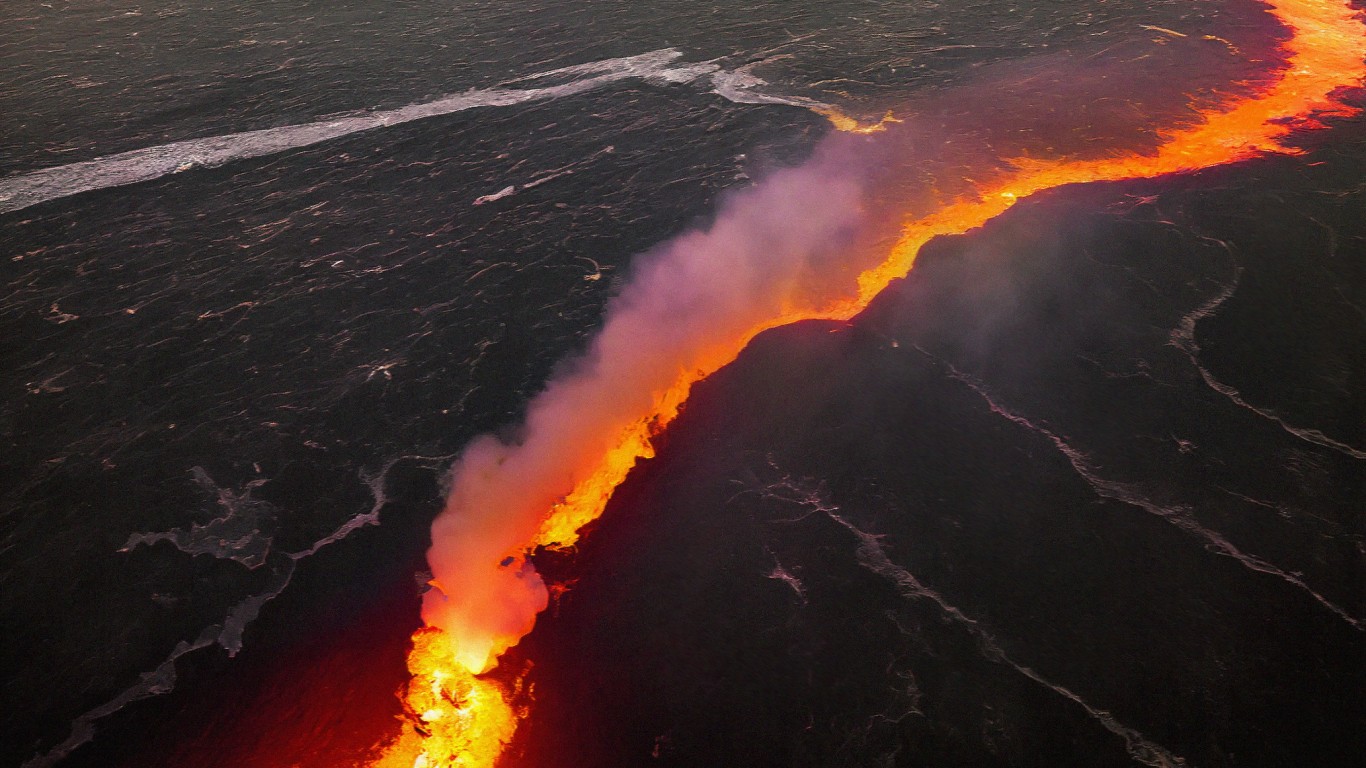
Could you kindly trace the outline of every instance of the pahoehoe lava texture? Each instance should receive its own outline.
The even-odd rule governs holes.
[[[631,476],[573,559],[541,558],[541,570],[573,584],[515,653],[532,660],[533,713],[511,751],[518,765],[981,766],[1031,765],[1347,766],[1366,749],[1362,500],[1366,492],[1366,462],[1287,431],[1266,414],[1360,447],[1366,318],[1361,317],[1366,206],[1359,184],[1366,157],[1355,148],[1330,168],[1316,155],[1262,161],[1184,179],[1055,190],[969,235],[931,243],[914,272],[850,324],[807,323],[766,333],[731,366],[700,385],[656,458]],[[1291,352],[1297,331],[1320,346],[1316,368]],[[1197,354],[1174,342],[1185,322],[1193,328]],[[1356,142],[1366,125],[1355,120],[1334,137]],[[1236,388],[1255,410],[1233,401],[1209,382]]]

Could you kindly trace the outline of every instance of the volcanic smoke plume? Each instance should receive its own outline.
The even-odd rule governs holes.
[[[638,458],[652,456],[651,437],[676,415],[692,384],[731,361],[757,332],[801,319],[851,317],[889,283],[909,271],[921,246],[933,237],[975,229],[1029,194],[1061,185],[1178,173],[1287,150],[1280,142],[1294,127],[1317,128],[1319,117],[1350,113],[1335,94],[1362,81],[1366,43],[1357,14],[1342,0],[1273,0],[1267,7],[1290,35],[1279,51],[1285,65],[1265,75],[1266,83],[1223,104],[1195,104],[1199,117],[1137,126],[1085,112],[1065,136],[1101,135],[1083,151],[1035,147],[1006,132],[994,138],[947,120],[909,119],[876,135],[833,134],[802,167],[774,172],[762,184],[726,197],[714,220],[640,257],[627,284],[607,308],[603,328],[580,356],[563,364],[514,430],[474,440],[453,468],[446,508],[434,524],[429,559],[434,578],[422,610],[429,629],[419,633],[407,703],[418,727],[390,752],[388,764],[492,765],[515,726],[515,717],[499,686],[475,676],[492,668],[500,654],[529,632],[549,600],[549,591],[526,557],[536,547],[571,547],[581,526],[593,520]],[[1030,73],[1066,84],[1048,106],[1065,108],[1110,87],[1103,67],[1091,66],[1085,77],[1066,74],[1067,61],[1049,59]],[[951,98],[977,100],[984,114],[998,92],[988,85]],[[1046,108],[1033,126],[1036,143],[1057,115]],[[1170,76],[1170,69],[1145,72],[1151,81]]]
[[[542,528],[547,513],[597,470],[603,458],[619,446],[624,435],[652,418],[666,420],[678,404],[666,402],[672,388],[727,361],[735,340],[766,319],[783,317],[795,308],[816,308],[849,282],[851,265],[842,260],[862,222],[861,187],[835,162],[818,162],[813,166],[782,172],[762,187],[736,196],[707,230],[688,234],[648,257],[621,295],[609,305],[606,324],[583,356],[568,363],[529,407],[524,424],[508,437],[484,436],[470,445],[454,469],[448,507],[434,527],[430,562],[440,586],[424,600],[424,617],[447,632],[462,663],[477,672],[529,630],[536,614],[546,606],[547,590],[522,556],[529,542],[550,545],[572,543],[574,527]]]

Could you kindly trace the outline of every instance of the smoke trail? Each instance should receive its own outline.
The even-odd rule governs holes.
[[[377,765],[385,767],[444,764],[461,755],[458,765],[493,766],[517,721],[497,684],[477,677],[531,629],[549,599],[548,589],[526,558],[534,546],[572,546],[581,527],[599,515],[608,498],[639,458],[653,455],[650,438],[676,415],[692,383],[727,364],[759,330],[847,305],[860,270],[878,262],[873,236],[885,229],[871,218],[867,184],[845,141],[831,141],[806,165],[776,173],[764,184],[727,197],[716,220],[640,258],[623,291],[609,304],[603,328],[583,354],[563,365],[549,385],[530,403],[524,422],[509,436],[486,435],[471,443],[453,468],[447,507],[434,523],[428,559],[435,577],[422,605],[427,628],[416,634],[405,703],[418,728],[406,729]]]
[[[524,423],[509,440],[486,435],[470,445],[452,473],[453,489],[445,511],[434,527],[430,563],[440,582],[459,589],[428,592],[423,613],[429,623],[446,629],[467,667],[478,672],[526,631],[547,600],[546,588],[521,557],[528,543],[570,544],[576,524],[543,533],[544,517],[578,484],[592,476],[603,456],[611,453],[632,428],[649,428],[642,418],[678,407],[664,401],[681,378],[709,372],[733,357],[735,341],[766,320],[784,317],[795,309],[811,311],[833,300],[858,271],[846,260],[858,234],[867,230],[862,186],[834,152],[812,164],[777,174],[764,185],[732,197],[717,220],[706,230],[689,233],[643,259],[619,297],[608,305],[605,326],[582,357],[564,366],[555,380],[531,403]]]
[[[431,630],[421,632],[410,662],[409,706],[426,739],[406,737],[387,754],[385,765],[443,764],[493,765],[512,708],[478,675],[530,630],[550,599],[545,585],[525,558],[536,546],[572,546],[580,527],[596,518],[637,459],[653,455],[651,436],[675,417],[692,384],[731,361],[757,332],[804,318],[849,318],[912,266],[921,247],[932,238],[976,229],[1032,193],[1066,184],[1150,177],[1185,172],[1288,150],[1280,141],[1296,127],[1321,127],[1318,117],[1356,113],[1335,95],[1366,77],[1366,38],[1355,10],[1341,0],[1268,0],[1267,7],[1292,35],[1280,48],[1287,64],[1263,90],[1201,114],[1200,123],[1162,133],[1152,147],[1058,157],[1013,159],[983,141],[975,158],[956,156],[939,146],[941,181],[959,173],[957,184],[928,185],[926,200],[906,194],[904,177],[934,177],[918,165],[917,145],[930,134],[903,124],[888,130],[880,141],[842,135],[825,142],[807,165],[775,174],[761,186],[726,198],[715,221],[642,257],[623,292],[608,306],[603,329],[582,356],[566,364],[529,406],[525,421],[510,436],[485,436],[472,443],[452,470],[452,492],[434,526],[430,554],[434,588],[424,599],[423,616],[429,627],[444,631],[454,665],[431,666]],[[717,89],[750,87],[744,76]],[[1103,75],[1079,87],[1106,88]],[[497,728],[479,732],[480,722],[495,723]],[[1085,73],[1058,82],[1085,82]]]

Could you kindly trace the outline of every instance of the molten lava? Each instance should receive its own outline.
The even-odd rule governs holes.
[[[901,122],[889,111],[882,118],[875,122],[862,122],[836,109],[828,108],[814,110],[827,119],[835,129],[842,132],[860,134],[870,134],[885,131],[888,124]]]
[[[441,630],[428,627],[414,633],[408,668],[411,677],[402,696],[411,726],[376,765],[380,768],[435,768],[439,766],[491,766],[516,729],[516,718],[498,685],[475,676],[453,655],[453,646]]]
[[[1261,92],[1201,116],[1199,124],[1166,133],[1156,150],[1089,160],[1018,158],[986,181],[978,180],[976,195],[948,201],[927,215],[905,223],[899,240],[882,263],[864,271],[837,298],[782,295],[779,311],[746,319],[744,326],[721,328],[714,337],[679,345],[685,356],[651,370],[646,393],[593,389],[603,378],[557,380],[531,404],[524,432],[531,450],[483,437],[471,445],[459,463],[447,509],[434,526],[431,561],[438,584],[424,600],[424,618],[430,626],[416,633],[408,666],[413,676],[404,696],[411,725],[378,764],[385,766],[493,766],[512,736],[518,718],[500,685],[480,675],[531,629],[550,596],[526,557],[536,547],[573,547],[581,527],[599,517],[609,498],[638,460],[653,456],[652,438],[677,415],[693,384],[732,361],[753,337],[764,330],[804,319],[850,319],[894,279],[907,275],[921,246],[936,236],[962,233],[980,226],[1034,192],[1069,184],[1151,177],[1231,163],[1268,153],[1294,153],[1278,142],[1294,130],[1319,128],[1321,118],[1355,113],[1335,96],[1340,89],[1359,86],[1366,74],[1366,35],[1358,15],[1344,0],[1266,0],[1270,10],[1292,35],[1283,46],[1287,64]],[[634,410],[599,424],[579,406],[608,398],[626,399]],[[488,505],[506,498],[512,507],[505,517],[489,513]],[[875,130],[855,123],[845,129]]]

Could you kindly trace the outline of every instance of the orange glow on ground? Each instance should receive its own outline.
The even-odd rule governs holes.
[[[423,628],[413,635],[413,649],[408,658],[408,669],[411,677],[403,697],[409,723],[400,738],[374,766],[381,768],[476,768],[493,765],[515,730],[517,719],[502,690],[496,683],[475,676],[456,659],[446,636],[439,629]]]
[[[980,226],[1035,192],[1075,183],[1146,178],[1207,168],[1248,159],[1264,153],[1295,154],[1294,150],[1277,143],[1294,130],[1321,128],[1323,118],[1352,115],[1357,111],[1332,98],[1340,88],[1358,86],[1366,74],[1366,43],[1358,13],[1339,0],[1267,0],[1273,12],[1295,35],[1284,45],[1288,65],[1269,90],[1228,110],[1203,115],[1203,122],[1191,128],[1166,134],[1154,154],[1121,155],[1092,161],[1064,161],[1018,157],[1010,163],[1016,170],[982,189],[979,198],[955,201],[929,216],[906,224],[902,237],[885,263],[859,276],[859,305],[865,305],[892,280],[907,275],[920,248],[934,236],[962,233]]]
[[[680,373],[671,386],[654,393],[652,407],[615,430],[616,441],[582,470],[548,511],[536,532],[518,533],[506,564],[490,563],[488,583],[444,586],[469,591],[490,593],[469,596],[466,603],[503,614],[502,600],[525,603],[525,597],[500,595],[499,586],[535,576],[525,574],[525,554],[538,547],[563,548],[575,545],[581,528],[597,518],[636,462],[653,456],[652,437],[676,417],[693,384],[734,360],[751,339],[764,330],[802,320],[852,318],[893,280],[907,275],[922,246],[934,237],[963,233],[981,226],[1035,192],[1075,183],[1145,178],[1191,171],[1248,159],[1265,153],[1295,153],[1278,142],[1294,130],[1321,128],[1320,118],[1351,115],[1356,111],[1335,98],[1338,89],[1358,86],[1366,75],[1366,37],[1358,14],[1343,0],[1266,0],[1271,12],[1293,35],[1283,46],[1287,64],[1264,91],[1203,115],[1198,125],[1166,133],[1156,150],[1088,160],[1062,158],[1017,158],[995,177],[978,183],[976,195],[947,201],[929,215],[904,223],[901,237],[881,264],[862,273],[844,298],[820,307],[796,306],[779,316],[759,319],[746,331],[727,339],[716,339],[692,359],[677,361]],[[496,635],[449,642],[439,630],[425,629],[415,635],[406,700],[411,724],[377,765],[392,768],[494,765],[514,732],[518,718],[498,684],[477,676],[503,651],[529,632],[542,605],[518,605],[512,619],[488,624],[508,627]],[[882,129],[883,123],[870,126],[830,118],[842,130],[869,131]],[[458,657],[451,644],[474,649]],[[471,629],[472,634],[489,634],[489,630]]]
[[[901,122],[889,111],[882,118],[875,122],[862,122],[836,109],[821,109],[816,111],[828,120],[836,130],[849,133],[870,134],[885,131],[888,123],[896,123]]]

